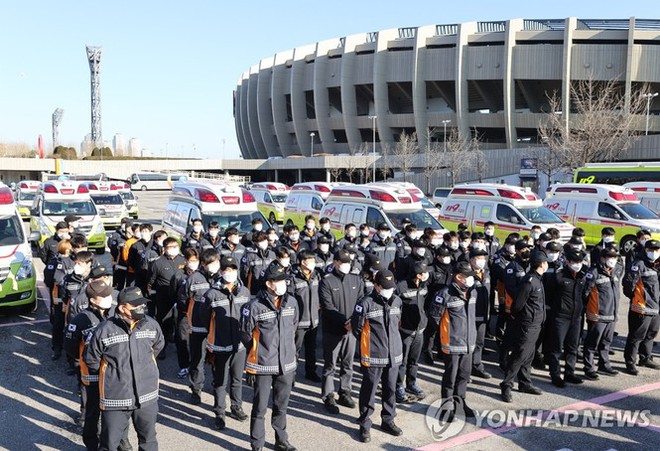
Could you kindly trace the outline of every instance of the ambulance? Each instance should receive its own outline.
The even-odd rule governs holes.
[[[252,219],[260,218],[268,228],[268,221],[258,209],[256,201],[252,193],[236,185],[220,181],[192,179],[183,176],[179,181],[175,182],[162,221],[163,229],[170,235],[180,240],[184,236],[191,230],[193,219],[201,219],[206,229],[211,222],[216,221],[219,225],[221,236],[228,227],[236,227],[241,235],[252,230]]]
[[[284,216],[283,221],[285,225],[296,224],[301,230],[305,225],[305,218],[308,214],[314,216],[317,222],[324,215],[320,215],[324,203],[330,194],[334,187],[349,186],[353,184],[338,182],[331,183],[325,182],[308,182],[306,183],[298,183],[292,186],[284,208]]]
[[[626,188],[632,189],[640,200],[642,205],[644,205],[655,213],[660,216],[660,182],[632,182],[622,185]]]
[[[404,189],[409,193],[415,202],[419,202],[425,210],[435,218],[438,218],[440,211],[425,195],[423,191],[414,184],[409,182],[373,182],[368,184],[370,186],[380,186]]]
[[[271,224],[282,223],[284,219],[284,208],[288,197],[289,189],[286,184],[275,182],[267,182],[263,183],[253,183],[250,189],[257,202],[259,211],[266,216]]]
[[[516,232],[522,235],[530,234],[532,227],[538,225],[544,231],[550,228],[557,228],[560,233],[560,240],[563,244],[570,239],[574,227],[566,222],[544,206],[539,197],[528,188],[502,184],[478,183],[474,184],[463,184],[455,186],[443,204],[439,219],[450,230],[457,231],[460,223],[466,224],[470,231],[482,231],[486,222],[490,221],[495,224],[495,236],[503,242],[510,233]]]
[[[79,186],[85,186],[89,190],[90,196],[98,211],[105,228],[115,228],[120,226],[122,219],[128,217],[128,212],[123,199],[119,192],[119,185],[112,182],[98,181],[100,182],[84,182]]]
[[[25,234],[21,218],[10,188],[0,182],[0,308],[11,307],[20,307],[28,311],[33,310],[36,304],[36,274],[32,259],[32,254],[29,240],[39,241],[39,233],[31,233],[28,239]]]
[[[119,193],[123,200],[127,210],[129,217],[134,219],[138,219],[139,215],[138,197],[133,194],[128,183],[120,182],[113,182],[117,188]]]
[[[41,182],[37,181],[23,180],[16,185],[16,201],[20,215],[24,219],[29,219],[30,215],[30,209],[37,194]]]
[[[104,226],[98,211],[90,196],[90,192],[83,182],[79,182],[62,179],[44,182],[40,187],[31,210],[30,230],[41,234],[39,245],[41,246],[46,239],[55,233],[55,225],[69,215],[74,215],[80,217],[78,230],[88,238],[88,249],[94,249],[100,254],[104,253],[106,248],[106,235]]]
[[[396,233],[401,230],[402,219],[409,218],[416,226],[420,234],[426,228],[432,228],[438,233],[443,234],[447,232],[439,222],[424,209],[419,201],[415,199],[406,189],[385,185],[372,184],[336,187],[331,191],[322,209],[320,216],[329,218],[332,231],[338,239],[343,237],[345,225],[352,223],[358,226],[363,223],[369,225],[371,232],[376,233],[379,223],[386,223]]]
[[[652,211],[642,205],[634,190],[617,185],[568,183],[553,185],[547,194],[544,205],[556,214],[572,224],[585,230],[585,245],[590,246],[597,244],[601,239],[601,229],[605,227],[612,227],[615,231],[622,252],[627,253],[635,245],[636,233],[641,229],[646,229],[650,231],[653,239],[660,239],[660,218]]]

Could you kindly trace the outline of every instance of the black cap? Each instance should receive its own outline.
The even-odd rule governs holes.
[[[532,248],[533,246],[534,245],[530,244],[524,240],[521,239],[516,242],[515,247],[516,250],[521,250],[527,248]]]
[[[120,224],[124,224],[128,225],[132,224],[132,219],[129,217],[123,217],[121,220]]]
[[[68,229],[69,227],[68,225],[65,221],[61,221],[56,224],[55,229],[56,230]]]
[[[323,235],[322,235],[317,238],[317,244],[330,244],[331,242],[331,241],[327,236]]]
[[[456,264],[454,268],[454,274],[459,274],[463,275],[467,277],[472,276],[476,276],[477,274],[469,263],[465,261],[461,261],[457,263]]]
[[[645,244],[645,249],[660,250],[660,241],[651,239],[653,240],[648,240]]]
[[[404,224],[411,224],[412,222],[410,218],[408,217],[404,217],[400,222],[400,223],[403,227]]]
[[[334,260],[343,263],[351,263],[350,253],[345,249],[341,249],[334,253]]]
[[[419,239],[417,239],[413,241],[412,246],[414,248],[421,248],[426,247],[426,243],[423,241]]]
[[[472,248],[469,253],[469,258],[472,258],[480,256],[487,256],[489,255],[487,251],[485,250]]]
[[[543,232],[539,237],[539,241],[548,241],[552,240],[552,235],[546,232]]]
[[[447,256],[451,256],[451,252],[450,251],[447,247],[443,246],[439,246],[435,251],[435,255],[444,257]]]
[[[83,218],[79,217],[81,216],[73,215],[66,215],[64,219],[65,222],[69,223],[73,222],[78,221]]]
[[[374,283],[380,286],[385,289],[395,288],[396,285],[394,276],[392,272],[388,270],[382,270],[384,271],[379,271],[375,278]]]
[[[150,301],[144,297],[141,290],[137,287],[134,286],[125,288],[119,292],[117,300],[118,305],[124,305],[128,304],[136,306],[145,304]]]
[[[94,267],[91,269],[89,277],[92,279],[96,279],[105,276],[109,276],[113,275],[113,271],[112,268],[104,266],[105,265],[101,265]]]
[[[364,270],[366,271],[370,270],[379,271],[386,269],[386,268],[378,256],[374,254],[366,254],[365,257]]]
[[[534,250],[530,255],[530,265],[535,265],[539,263],[545,262],[549,261],[547,255],[543,252],[538,250]]]
[[[265,281],[273,280],[277,281],[282,280],[286,280],[288,276],[285,269],[278,265],[270,265],[265,272],[264,277],[263,277]]]
[[[223,256],[220,262],[221,266],[221,270],[231,267],[238,269],[238,261],[233,257],[229,256],[225,256],[224,258]]]
[[[565,252],[565,256],[567,260],[567,261],[576,262],[583,262],[586,257],[586,252],[582,250],[579,250],[571,248]]]
[[[560,244],[554,241],[550,241],[552,242],[547,243],[545,247],[547,251],[552,252],[560,252],[563,248]]]
[[[603,227],[601,231],[601,235],[615,235],[615,230],[611,227]]]
[[[101,298],[109,296],[113,293],[113,287],[101,281],[92,281],[86,285],[85,293],[88,298]]]
[[[412,274],[416,275],[424,273],[429,272],[428,266],[423,262],[416,262],[412,267]]]
[[[603,248],[600,253],[600,258],[605,258],[618,257],[619,255],[617,251],[615,249],[611,248]]]
[[[390,226],[386,223],[384,222],[378,223],[377,230],[381,231],[382,230],[391,230]]]

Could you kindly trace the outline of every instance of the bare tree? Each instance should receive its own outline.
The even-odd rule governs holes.
[[[426,181],[426,192],[430,197],[431,190],[431,181],[434,176],[439,173],[443,162],[440,144],[436,141],[431,140],[435,136],[437,129],[427,128],[426,145],[422,158],[423,162],[423,171]]]
[[[450,186],[454,185],[456,181],[462,179],[464,173],[470,168],[475,169],[477,173],[475,178],[480,178],[481,176],[476,166],[478,155],[482,156],[478,159],[485,165],[485,159],[478,145],[478,136],[470,137],[465,135],[455,128],[452,128],[451,132],[448,134],[446,142],[445,149],[442,153],[443,159],[443,166],[447,168],[450,180]]]
[[[638,134],[640,116],[645,110],[645,101],[644,94],[648,91],[647,87],[632,90],[628,104],[622,85],[617,80],[597,81],[591,78],[575,81],[570,87],[570,100],[571,108],[568,123],[563,113],[563,99],[555,92],[549,97],[549,111],[539,123],[538,134],[549,149],[548,153],[540,158],[539,163],[541,171],[551,175],[562,170],[571,170],[590,162],[618,160],[630,147]]]
[[[334,182],[337,182],[341,174],[343,169],[339,167],[336,167],[329,169],[330,174]]]
[[[367,155],[369,146],[367,142],[363,142],[355,148],[351,148],[349,151],[350,155],[347,159],[345,172],[349,179],[349,182],[353,183],[353,178],[359,170],[366,170],[364,155]]]
[[[417,156],[419,150],[416,131],[408,135],[404,130],[393,147],[393,158],[395,166],[403,173],[403,179],[405,183],[407,180],[407,175],[410,171]]]

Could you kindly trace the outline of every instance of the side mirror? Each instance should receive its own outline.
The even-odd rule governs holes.
[[[29,236],[28,239],[29,242],[34,243],[38,243],[41,239],[41,233],[38,231],[32,231]]]
[[[35,208],[31,208],[30,211],[30,215],[34,217],[39,216],[38,209]]]
[[[104,209],[99,209],[99,215],[103,216],[106,215],[106,210]]]

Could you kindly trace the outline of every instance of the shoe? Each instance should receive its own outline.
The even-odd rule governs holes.
[[[193,405],[197,405],[201,404],[201,395],[199,391],[192,390],[190,401]]]
[[[338,406],[333,395],[329,395],[324,402],[324,404],[326,411],[332,414],[338,414],[340,411]]]
[[[338,399],[337,404],[351,409],[356,407],[356,404],[352,397],[349,393],[342,392],[341,394],[340,392]]]
[[[383,422],[381,425],[381,429],[382,431],[394,436],[400,436],[404,433],[403,432],[394,422]]]
[[[226,425],[225,418],[224,416],[216,416],[215,421],[215,425],[216,429],[221,430],[225,429]]]
[[[472,368],[471,375],[474,376],[485,379],[489,379],[493,376],[484,369],[476,368]]]
[[[465,417],[466,418],[473,418],[476,416],[474,410],[468,406],[464,399],[462,399],[463,405],[463,409]]]
[[[406,392],[413,395],[419,400],[421,400],[425,398],[425,392],[416,383],[409,386],[405,389]]]
[[[566,382],[560,377],[552,377],[551,380],[552,384],[557,387],[560,388],[565,388],[566,386]]]
[[[619,372],[619,371],[614,369],[611,367],[599,367],[598,372],[601,373],[611,376],[615,376],[620,373]]]
[[[545,364],[543,361],[542,357],[538,358],[534,358],[533,362],[532,363],[532,367],[539,370],[545,370]]]
[[[178,371],[177,376],[178,378],[182,379],[188,376],[189,372],[188,368],[183,368]]]
[[[507,403],[512,403],[512,399],[511,388],[509,387],[505,388],[502,388],[501,391],[501,400]]]
[[[359,437],[361,442],[364,443],[368,443],[371,441],[370,430],[361,426],[360,425],[359,433]]]
[[[625,372],[631,375],[636,376],[639,374],[639,371],[634,363],[627,363]]]
[[[52,355],[51,358],[51,360],[55,361],[60,359],[62,355],[62,351],[60,350],[55,350]]]
[[[297,449],[292,445],[288,442],[284,442],[286,443],[276,443],[274,449],[277,451],[296,451]]]
[[[640,359],[639,366],[642,366],[648,368],[657,370],[660,369],[660,364],[659,364],[655,362],[651,359],[643,359],[645,360]]]
[[[531,385],[519,385],[519,391],[523,393],[531,394],[536,395],[541,395],[544,393],[540,389],[530,384]]]
[[[423,362],[428,365],[432,365],[434,364],[434,360],[433,355],[431,352],[423,352],[422,355]]]
[[[588,380],[594,381],[599,380],[599,376],[596,371],[585,371],[585,378]]]
[[[410,398],[407,394],[403,386],[398,386],[396,389],[395,394],[397,404],[398,403],[402,403],[409,402]]]
[[[575,384],[581,384],[585,381],[582,378],[577,376],[573,374],[568,374],[564,376],[564,381],[568,383]]]
[[[611,350],[609,350],[608,353],[608,355],[612,356],[615,355],[615,352]]]
[[[243,422],[247,420],[248,419],[248,415],[243,411],[242,407],[238,406],[240,407],[233,407],[231,408],[229,416],[234,419],[238,421]]]
[[[313,382],[318,383],[322,382],[322,378],[315,373],[306,373],[304,378]]]

